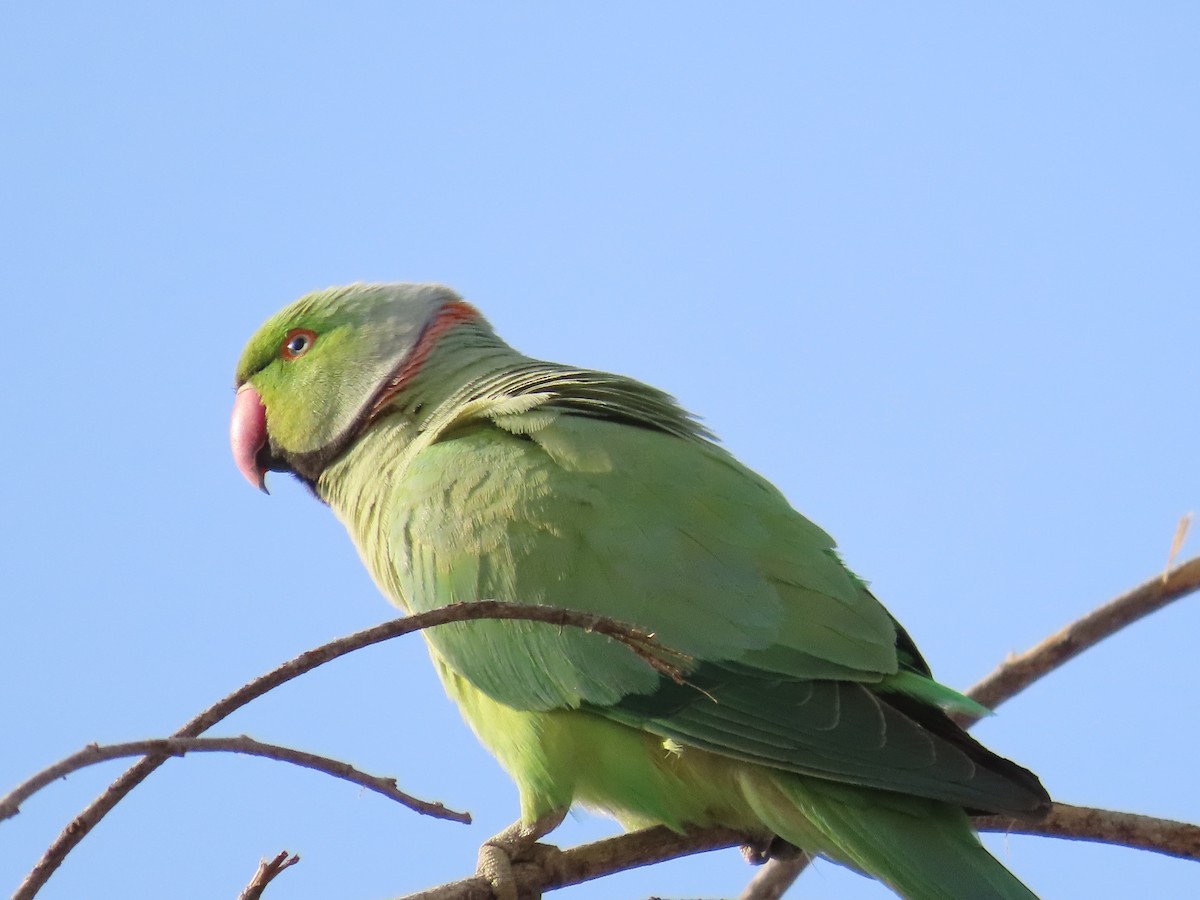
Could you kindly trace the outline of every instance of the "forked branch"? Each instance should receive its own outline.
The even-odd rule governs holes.
[[[256,872],[251,881],[239,896],[238,900],[260,900],[267,885],[284,870],[298,863],[300,859],[298,855],[289,855],[287,851],[283,851],[269,861],[264,859],[260,863]]]
[[[195,738],[238,709],[271,690],[324,664],[358,649],[433,626],[476,619],[503,619],[533,621],[596,632],[623,643],[657,670],[673,677],[679,677],[687,657],[658,645],[651,633],[604,617],[557,608],[483,600],[447,606],[380,624],[305,652],[238,689],[198,715],[173,734],[173,738]],[[13,894],[12,900],[31,900],[71,851],[117,803],[169,758],[170,754],[154,753],[144,757],[128,769],[66,827]]]
[[[226,752],[272,759],[319,771],[364,787],[398,802],[419,813],[466,824],[470,823],[471,815],[448,809],[441,804],[424,801],[399,790],[396,779],[368,774],[342,761],[291,748],[260,742],[244,735],[230,738],[178,738],[154,739],[107,745],[91,744],[29,779],[0,800],[0,820],[15,816],[24,802],[39,790],[79,769],[117,758],[152,755],[177,756],[199,752]]]

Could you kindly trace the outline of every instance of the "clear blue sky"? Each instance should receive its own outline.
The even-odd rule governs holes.
[[[354,280],[441,280],[463,291],[513,344],[534,355],[631,374],[672,391],[841,543],[847,559],[909,628],[942,679],[961,688],[1098,602],[1162,570],[1177,518],[1200,505],[1197,337],[1200,333],[1200,11],[1195,4],[788,5],[662,4],[243,4],[9,4],[0,15],[0,201],[6,340],[4,400],[0,790],[87,743],[162,735],[235,686],[306,648],[391,616],[334,518],[295,484],[277,476],[270,500],[246,488],[226,446],[233,366],[246,338],[275,309],[307,290]],[[219,729],[342,757],[477,816],[473,827],[430,821],[337,781],[269,762],[208,756],[170,762],[107,819],[52,880],[43,897],[235,897],[261,857],[288,847],[304,860],[268,891],[270,898],[387,898],[469,873],[478,843],[516,817],[516,793],[442,696],[417,638],[341,661],[254,704]],[[1030,690],[978,730],[987,743],[1038,771],[1058,799],[1200,821],[1194,686],[1200,606],[1193,600],[1134,627]],[[1200,896],[1200,866],[1119,849],[1013,837],[990,845],[1046,897]],[[67,820],[122,769],[113,763],[52,786],[0,828],[0,891],[11,890]],[[750,873],[733,851],[631,874],[563,897],[735,894]],[[827,863],[804,875],[795,897],[882,898],[883,889]],[[557,835],[568,844],[610,831],[610,824],[582,814]]]

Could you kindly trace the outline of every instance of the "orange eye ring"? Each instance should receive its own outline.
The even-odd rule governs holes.
[[[285,337],[280,348],[280,357],[289,361],[297,359],[306,354],[311,348],[317,337],[316,333],[308,329],[292,329]]]

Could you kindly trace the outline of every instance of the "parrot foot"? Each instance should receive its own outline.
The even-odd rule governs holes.
[[[755,866],[759,866],[764,864],[770,859],[769,844],[769,840],[761,840],[752,842],[748,841],[741,845],[740,850],[743,857],[748,864]]]
[[[538,840],[555,829],[563,820],[567,810],[563,808],[548,814],[529,824],[518,821],[488,840],[480,847],[476,874],[489,882],[496,900],[518,900],[517,884],[513,870],[513,863],[534,858],[546,869],[552,868],[556,857],[561,851],[551,846],[537,844]]]
[[[744,843],[740,848],[743,856],[747,863],[757,866],[764,864],[772,859],[791,860],[803,855],[804,851],[792,844],[779,837],[775,836],[767,839]]]

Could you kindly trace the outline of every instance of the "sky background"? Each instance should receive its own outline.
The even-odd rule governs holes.
[[[458,288],[519,348],[536,356],[629,374],[671,391],[841,543],[845,557],[912,633],[942,681],[961,688],[1110,596],[1161,572],[1179,516],[1200,506],[1197,337],[1200,333],[1200,7],[1190,3],[838,4],[336,4],[6,4],[0,14],[0,252],[6,333],[0,560],[0,791],[86,744],[165,735],[231,689],[305,649],[395,615],[374,589],[337,521],[296,483],[276,475],[270,499],[247,488],[227,446],[233,368],[244,342],[265,317],[303,292],[353,280],[440,280]],[[304,859],[267,890],[268,898],[387,898],[469,874],[478,844],[517,816],[516,791],[445,700],[415,636],[340,660],[256,702],[216,729],[344,758],[476,817],[472,827],[429,820],[345,783],[273,762],[210,755],[169,762],[110,815],[51,880],[41,897],[235,898],[261,858],[289,848]],[[988,745],[1032,768],[1060,800],[1200,821],[1194,681],[1200,605],[1194,598],[1131,628],[1035,686],[977,729]],[[1015,836],[988,845],[1045,897],[1200,896],[1200,866],[1127,850]],[[125,766],[111,762],[50,786],[0,827],[0,891],[13,890],[55,834]],[[564,898],[731,896],[752,873],[732,850],[565,891]],[[830,863],[819,863],[793,888],[793,897],[881,898],[887,891]],[[554,839],[571,845],[614,831],[607,821],[580,813]]]

